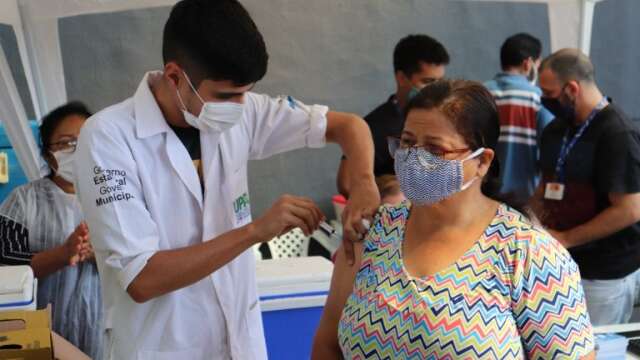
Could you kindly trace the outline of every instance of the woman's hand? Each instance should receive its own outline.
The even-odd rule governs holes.
[[[381,204],[379,192],[372,176],[368,178],[364,178],[354,184],[351,190],[347,205],[342,213],[343,235],[343,246],[346,256],[347,265],[353,265],[355,261],[354,244],[362,241],[368,229],[368,225]]]
[[[93,249],[90,242],[89,231],[87,224],[83,222],[71,233],[63,244],[58,246],[35,254],[31,260],[30,264],[37,278],[43,278],[51,274],[61,270],[68,266],[75,266],[81,262],[93,259]]]
[[[85,222],[78,225],[72,234],[68,237],[63,246],[65,261],[69,266],[74,266],[81,262],[94,258],[93,249],[90,242],[90,238],[88,226]]]

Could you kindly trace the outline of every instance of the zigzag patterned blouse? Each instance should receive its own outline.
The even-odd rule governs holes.
[[[542,359],[574,359],[593,351],[594,341],[578,268],[566,250],[545,232],[535,227],[519,213],[503,204],[479,240],[455,263],[431,276],[420,278],[410,277],[404,268],[401,253],[401,245],[410,209],[408,202],[396,208],[385,207],[378,215],[367,237],[361,267],[356,277],[353,291],[347,301],[340,320],[338,332],[339,341],[344,357],[348,359]]]

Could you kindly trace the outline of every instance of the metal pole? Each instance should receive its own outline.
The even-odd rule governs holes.
[[[5,130],[14,149],[19,162],[26,175],[29,180],[34,180],[40,178],[38,148],[29,125],[26,114],[12,75],[3,49],[0,46],[0,119],[3,123]]]

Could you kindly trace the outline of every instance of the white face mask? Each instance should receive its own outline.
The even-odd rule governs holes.
[[[183,73],[190,87],[203,104],[202,110],[197,117],[188,111],[180,95],[179,91],[177,91],[178,98],[182,106],[182,111],[186,122],[190,125],[202,131],[223,132],[240,122],[242,118],[244,110],[244,104],[232,102],[205,102],[194,87],[191,82],[186,73]]]
[[[58,166],[57,170],[55,170],[55,174],[59,176],[66,181],[70,183],[74,183],[74,175],[73,166],[74,152],[69,152],[57,151],[52,153],[52,154],[56,161]]]

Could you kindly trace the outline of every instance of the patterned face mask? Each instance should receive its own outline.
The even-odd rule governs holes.
[[[395,169],[402,192],[414,205],[429,205],[437,203],[457,193],[468,189],[478,176],[463,184],[464,179],[463,162],[477,157],[483,153],[485,149],[481,147],[463,160],[447,160],[438,157],[421,148],[400,148],[395,151]]]

